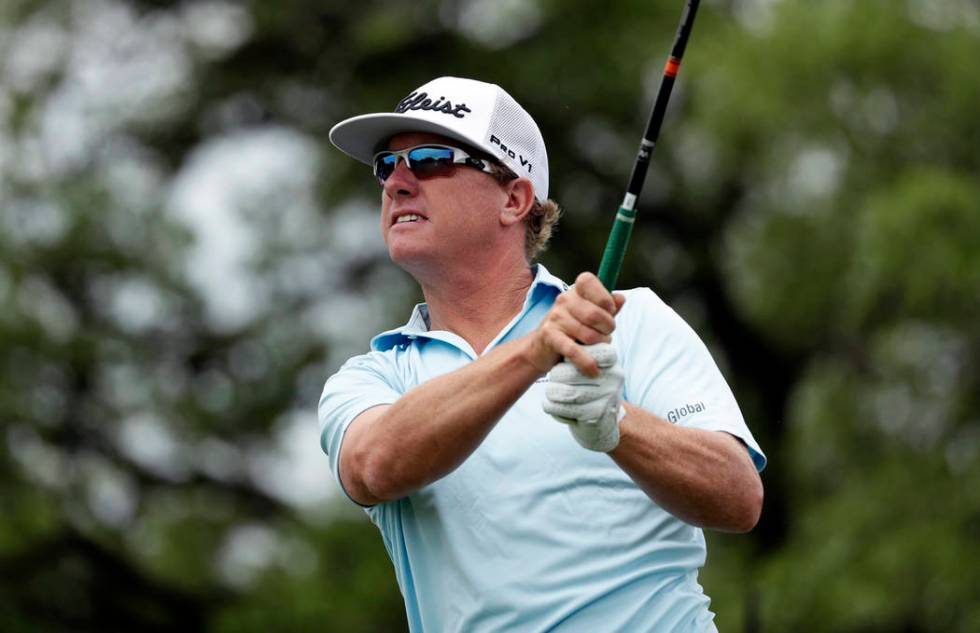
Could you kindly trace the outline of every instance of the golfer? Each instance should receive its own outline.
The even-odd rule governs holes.
[[[426,303],[417,305],[405,325],[374,337],[370,352],[350,359],[327,381],[318,408],[322,447],[344,492],[365,511],[380,530],[405,601],[409,626],[413,632],[577,632],[716,631],[708,601],[697,579],[707,554],[702,528],[739,532],[751,530],[760,516],[763,494],[759,473],[766,461],[723,377],[696,333],[647,287],[610,294],[592,273],[581,273],[570,287],[533,260],[549,239],[559,207],[549,198],[548,160],[544,142],[534,119],[499,85],[442,76],[407,94],[390,113],[367,114],[342,121],[331,130],[330,139],[342,151],[371,167],[381,187],[380,227],[391,259],[419,282]]]

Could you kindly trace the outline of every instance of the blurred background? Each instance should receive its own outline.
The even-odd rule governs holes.
[[[378,189],[368,169],[330,147],[327,130],[347,115],[389,110],[413,88],[438,75],[471,76],[502,84],[537,118],[549,146],[553,194],[567,212],[552,247],[540,260],[566,280],[595,267],[626,182],[681,11],[678,2],[553,0],[254,0],[248,1],[2,0],[0,15],[0,631],[404,631],[403,605],[379,534],[358,509],[341,499],[318,446],[315,405],[325,379],[377,332],[403,323],[419,294],[412,280],[388,262],[377,227]],[[749,536],[709,535],[709,558],[701,577],[722,631],[980,632],[980,4],[976,0],[704,0],[640,205],[641,214],[619,286],[651,286],[681,313],[709,344],[768,457],[765,514]]]

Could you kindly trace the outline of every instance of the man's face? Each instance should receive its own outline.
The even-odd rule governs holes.
[[[403,161],[399,161],[396,168],[383,185],[381,221],[381,229],[392,260],[410,272],[421,267],[449,265],[454,262],[466,262],[465,255],[478,248],[485,248],[500,228],[499,212],[508,199],[505,188],[491,175],[474,168],[458,165],[443,176],[417,178]],[[459,147],[460,143],[438,135],[426,133],[405,133],[394,136],[388,143],[388,150],[398,150],[425,144],[439,144]]]

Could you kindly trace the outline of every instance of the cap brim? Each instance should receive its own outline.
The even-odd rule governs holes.
[[[423,132],[437,134],[460,141],[495,155],[491,148],[487,147],[482,139],[473,139],[461,134],[457,131],[426,119],[417,118],[408,114],[394,113],[376,113],[352,117],[335,125],[329,132],[329,139],[337,148],[360,162],[370,165],[380,143],[397,134],[409,132]]]

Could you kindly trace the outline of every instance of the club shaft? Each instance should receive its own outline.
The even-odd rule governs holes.
[[[603,254],[598,273],[599,279],[608,290],[614,289],[616,284],[631,234],[636,215],[636,202],[642,190],[648,169],[652,152],[657,142],[671,93],[692,28],[698,6],[700,0],[687,0],[669,57],[665,66],[659,89],[653,106],[645,133],[639,147],[623,202],[618,211]]]

